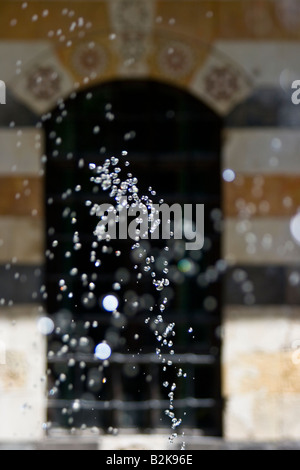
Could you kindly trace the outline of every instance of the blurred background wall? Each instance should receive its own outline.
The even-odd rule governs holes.
[[[0,78],[7,84],[7,103],[0,108],[0,340],[6,344],[6,363],[0,366],[0,440],[37,440],[42,438],[47,427],[46,384],[46,339],[37,328],[37,320],[44,312],[45,292],[43,278],[45,259],[45,136],[43,125],[52,109],[60,105],[73,93],[117,80],[152,80],[174,86],[190,94],[213,111],[222,120],[222,137],[220,154],[222,226],[221,260],[223,264],[221,319],[221,354],[222,436],[228,440],[282,440],[299,438],[300,384],[298,348],[300,344],[300,267],[300,223],[290,224],[300,207],[300,108],[291,103],[291,83],[300,77],[299,53],[300,25],[300,6],[297,0],[273,1],[122,0],[94,1],[3,1],[0,6]]]

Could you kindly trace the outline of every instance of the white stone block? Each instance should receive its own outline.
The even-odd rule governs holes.
[[[41,159],[44,149],[44,136],[43,131],[33,128],[15,128],[11,129],[5,128],[0,128],[0,176],[9,175],[7,176],[12,176],[20,174],[25,176],[26,175],[38,176],[41,169]]]
[[[16,307],[8,309],[2,308],[0,313],[0,340],[5,346],[6,357],[5,364],[0,365],[0,441],[4,442],[14,440],[19,442],[24,441],[37,441],[43,437],[43,424],[46,420],[45,380],[46,364],[46,344],[45,339],[39,332],[37,328],[38,310],[33,305],[24,307]]]
[[[297,129],[261,128],[248,128],[244,129],[226,129],[224,132],[224,144],[222,152],[222,162],[223,168],[230,168],[236,172],[244,174],[300,174],[300,136]]]

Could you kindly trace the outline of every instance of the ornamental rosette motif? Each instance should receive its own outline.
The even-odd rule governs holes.
[[[205,91],[209,96],[218,101],[230,101],[236,92],[237,93],[239,90],[239,81],[238,77],[234,71],[232,70],[230,66],[225,65],[223,66],[216,66],[211,69],[209,73],[205,76],[204,81]]]
[[[33,71],[27,78],[27,90],[33,95],[36,100],[50,100],[56,96],[60,92],[61,86],[61,78],[58,72],[54,67],[50,66],[40,66]]]

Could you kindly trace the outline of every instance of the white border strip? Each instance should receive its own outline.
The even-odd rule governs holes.
[[[300,174],[300,134],[298,129],[259,128],[245,129],[227,129],[224,131],[223,164],[223,168],[230,168],[237,172],[248,174],[256,174],[261,173],[270,174]]]

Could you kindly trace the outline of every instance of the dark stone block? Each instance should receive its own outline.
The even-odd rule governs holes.
[[[0,265],[0,302],[3,298],[6,306],[11,300],[14,304],[29,303],[34,303],[41,302],[41,292],[40,294],[41,287],[44,281],[44,272],[43,267],[39,266],[11,265]]]
[[[7,91],[6,102],[6,106],[0,106],[0,127],[9,127],[13,122],[15,126],[23,127],[28,126],[32,127],[36,125],[39,120],[38,117],[23,104],[18,101],[8,89]]]
[[[274,304],[282,304],[286,303],[286,279],[285,268],[281,266],[251,266],[240,266],[230,267],[227,271],[224,279],[223,292],[224,301],[228,304],[252,305],[259,304],[263,305]]]
[[[300,123],[300,114],[296,106],[291,101],[290,95],[279,88],[273,87],[261,87],[263,88],[256,89],[252,95],[242,103],[238,104],[225,119],[225,127],[249,127],[253,126],[258,127],[299,127]]]
[[[296,267],[289,267],[287,268],[286,269],[286,303],[292,305],[300,305],[300,268]]]

